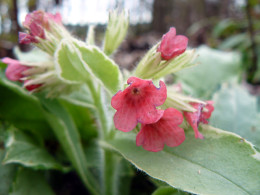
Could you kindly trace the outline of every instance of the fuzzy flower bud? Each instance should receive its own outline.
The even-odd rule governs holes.
[[[107,55],[111,55],[118,47],[121,44],[125,37],[126,36],[129,24],[129,19],[128,14],[124,11],[123,10],[120,14],[117,9],[116,11],[111,11],[109,14],[109,19],[107,28],[105,36],[104,47],[104,51]]]
[[[197,56],[193,50],[186,50],[188,42],[188,40],[185,36],[181,35],[176,35],[176,30],[172,27],[169,32],[164,35],[161,42],[153,47],[145,56],[140,62],[137,67],[135,72],[135,76],[144,79],[159,79],[169,74],[174,73],[188,67],[195,65],[194,61]]]
[[[165,60],[170,60],[177,56],[181,54],[186,50],[188,43],[188,38],[182,35],[177,35],[176,37],[176,29],[173,27],[171,27],[169,31],[165,34],[164,34],[162,38],[161,43],[157,50],[159,52],[161,52],[161,57]]]

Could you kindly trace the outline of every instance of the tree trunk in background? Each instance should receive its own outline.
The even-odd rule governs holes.
[[[153,7],[153,13],[152,30],[153,30],[160,33],[164,33],[167,31],[168,31],[171,21],[171,13],[173,10],[173,6],[174,0],[154,0]]]
[[[198,21],[205,17],[206,12],[204,11],[206,10],[205,5],[205,0],[191,0],[193,1],[187,0],[154,0],[153,9],[153,14],[152,29],[157,32],[164,33],[168,31],[169,27],[173,26],[177,28],[178,34],[185,34],[187,30],[193,23]]]
[[[28,2],[28,6],[29,12],[31,12],[37,9],[37,0],[29,0]]]
[[[12,3],[13,1],[13,8],[11,16],[12,18],[11,17],[12,22],[12,26],[14,30],[14,31],[17,35],[18,33],[21,29],[18,22],[18,13],[17,0],[13,0]]]

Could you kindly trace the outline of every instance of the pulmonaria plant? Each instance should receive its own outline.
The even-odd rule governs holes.
[[[15,126],[21,127],[18,132],[18,136],[12,135],[7,140],[4,162],[13,163],[19,162],[19,166],[26,166],[26,169],[20,169],[14,182],[14,190],[20,189],[19,181],[26,179],[21,174],[24,170],[27,176],[34,175],[27,171],[31,168],[36,169],[40,167],[52,174],[48,169],[56,169],[67,172],[69,160],[69,170],[74,168],[91,194],[99,195],[114,194],[124,194],[117,182],[123,179],[129,181],[132,174],[129,164],[121,158],[120,154],[136,166],[154,177],[165,181],[171,185],[179,187],[194,194],[213,194],[220,189],[218,185],[223,182],[225,187],[229,185],[239,193],[247,192],[247,187],[240,188],[241,179],[244,175],[238,177],[229,174],[234,171],[219,172],[220,168],[227,170],[239,159],[246,160],[245,168],[256,163],[257,151],[249,148],[249,144],[233,134],[225,133],[200,123],[207,124],[214,109],[213,102],[199,100],[184,94],[180,84],[164,82],[164,76],[194,65],[194,61],[196,57],[195,51],[187,48],[188,38],[183,35],[176,35],[176,28],[171,28],[154,47],[149,50],[134,71],[130,71],[125,75],[114,61],[108,56],[114,53],[126,34],[128,23],[128,19],[123,11],[120,15],[114,11],[110,16],[108,27],[103,41],[104,46],[100,48],[95,45],[95,29],[90,27],[86,42],[77,40],[67,32],[61,22],[60,14],[51,14],[40,11],[35,11],[27,15],[24,24],[29,33],[20,33],[20,42],[26,44],[31,43],[43,52],[34,55],[47,55],[42,62],[43,56],[35,61],[20,54],[24,60],[19,59],[3,58],[2,61],[8,65],[5,72],[7,80],[19,81],[12,85],[4,79],[0,84],[3,90],[1,104],[5,108],[0,113],[0,118]],[[9,105],[13,105],[19,111],[15,114],[15,118],[25,110],[26,117],[22,116],[23,121],[17,121],[7,113],[8,120],[4,118]],[[207,181],[217,176],[218,180],[213,184],[206,182],[213,190],[202,188],[197,189],[199,182]],[[5,93],[9,86],[12,91],[9,95],[19,94],[23,99],[16,105],[17,98],[7,98]],[[31,153],[27,153],[27,147],[18,148],[20,144],[39,151],[36,156]],[[25,93],[18,89],[21,83],[31,93]],[[59,147],[48,147],[48,142],[55,143]],[[207,163],[207,159],[214,159],[214,165]],[[58,158],[51,156],[65,154],[66,157]],[[232,157],[223,163],[227,156],[232,153]],[[40,121],[28,125],[24,123],[33,121]],[[254,194],[259,188],[252,192],[248,190],[248,194]],[[23,150],[23,158],[17,154]],[[42,154],[44,158],[34,161]],[[112,173],[113,179],[107,181]],[[54,148],[52,154],[47,152]],[[40,139],[39,143],[31,142]],[[251,181],[255,182],[258,175]],[[12,114],[15,109],[10,109]],[[199,132],[200,127],[204,132]],[[161,152],[156,154],[151,152]],[[94,162],[95,166],[90,166]]]

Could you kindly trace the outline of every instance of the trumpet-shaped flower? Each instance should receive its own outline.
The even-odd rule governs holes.
[[[127,132],[132,130],[137,124],[139,122],[143,124],[148,124],[157,122],[162,116],[164,113],[156,109],[156,107],[161,105],[165,102],[167,95],[167,91],[164,82],[160,81],[160,88],[156,88],[153,84],[151,80],[143,80],[136,77],[130,77],[127,82],[130,86],[125,89],[124,91],[120,91],[115,94],[112,98],[111,103],[112,107],[117,110],[114,116],[114,123],[116,128],[122,131]]]
[[[22,80],[20,79],[24,77],[23,72],[31,67],[26,66],[21,64],[20,61],[16,60],[6,57],[2,59],[2,62],[6,64],[8,64],[8,66],[5,72],[5,74],[8,79],[8,80],[15,81],[20,81]]]
[[[198,127],[200,122],[205,123],[203,124],[208,124],[208,120],[211,116],[211,114],[214,110],[213,102],[211,101],[207,101],[206,104],[205,108],[203,104],[197,103],[189,103],[193,106],[192,107],[196,109],[198,111],[192,112],[184,112],[184,115],[187,121],[191,126],[193,129],[195,134],[195,138],[203,139],[204,138],[202,134],[199,132]]]
[[[5,74],[8,80],[15,81],[19,81],[24,83],[24,87],[29,91],[32,91],[42,86],[42,84],[29,84],[31,85],[25,84],[29,82],[29,80],[27,80],[27,74],[24,73],[28,72],[26,71],[35,67],[31,66],[27,66],[20,62],[20,61],[6,57],[2,59],[3,64],[4,63],[9,65],[8,66],[6,69]]]
[[[151,124],[142,124],[142,125],[141,129],[136,138],[136,145],[138,146],[142,146],[146,150],[150,151],[155,152],[161,151],[164,147],[165,144],[170,147],[175,147],[181,144],[185,139],[185,134],[183,129],[178,126],[183,122],[183,117],[181,112],[173,108],[169,108],[164,111],[160,109],[160,112],[163,112],[163,116],[155,123]]]
[[[159,52],[161,52],[161,56],[164,60],[168,60],[172,59],[177,56],[181,54],[186,50],[188,43],[188,39],[187,37],[182,35],[177,35],[176,37],[176,29],[173,27],[171,27],[169,31],[165,34],[164,34],[162,38],[161,43],[157,50]]]

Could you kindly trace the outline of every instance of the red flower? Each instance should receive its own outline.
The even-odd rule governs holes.
[[[31,80],[27,80],[24,82],[24,86],[28,91],[32,91],[42,86],[42,84],[36,84],[26,85],[26,83],[27,83]]]
[[[164,111],[162,118],[155,123],[151,124],[142,124],[142,127],[136,138],[136,145],[138,146],[142,145],[144,149],[149,151],[156,152],[160,151],[164,148],[164,144],[165,144],[170,147],[175,147],[181,144],[185,139],[185,134],[183,129],[178,126],[179,125],[183,122],[183,117],[180,111],[177,110],[173,108],[169,108]],[[163,112],[163,109],[159,111]]]
[[[187,121],[191,126],[193,129],[195,134],[195,138],[203,139],[204,138],[202,134],[198,131],[198,126],[200,122],[205,123],[203,124],[208,124],[208,120],[211,116],[211,114],[214,110],[213,102],[211,101],[207,101],[205,108],[203,104],[197,103],[189,103],[198,111],[194,112],[184,112],[184,115]]]
[[[21,81],[21,78],[24,77],[23,72],[28,69],[30,68],[30,67],[22,65],[18,60],[11,59],[11,58],[6,57],[2,59],[2,62],[6,64],[8,64],[8,66],[5,72],[6,77],[10,80],[13,81]]]
[[[161,43],[157,50],[159,52],[161,52],[161,57],[165,60],[169,60],[181,54],[186,50],[188,43],[188,38],[182,35],[177,35],[176,37],[176,30],[173,26],[172,28],[171,26],[170,31],[163,35]]]
[[[167,95],[166,87],[164,82],[160,81],[160,88],[156,88],[153,84],[151,80],[143,80],[136,77],[130,77],[127,82],[130,86],[125,89],[124,91],[120,91],[115,94],[112,98],[111,103],[112,107],[117,110],[114,116],[114,123],[116,128],[122,131],[127,132],[132,130],[137,124],[139,122],[143,124],[148,124],[157,122],[161,118],[163,114],[162,112],[157,110],[156,107],[161,105],[165,102]]]

